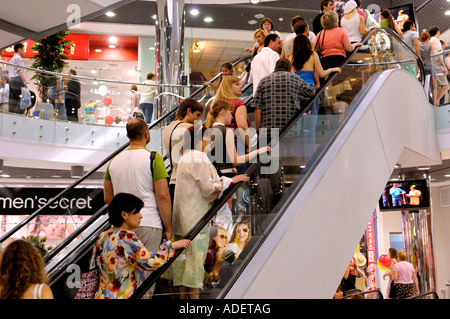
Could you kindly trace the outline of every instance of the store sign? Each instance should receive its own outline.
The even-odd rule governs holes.
[[[374,221],[373,215],[366,229],[367,240],[368,272],[368,285],[370,290],[376,289],[376,255],[375,238]]]
[[[89,35],[85,34],[68,34],[67,39],[72,42],[71,46],[66,52],[69,59],[74,60],[88,60],[89,56]],[[35,56],[36,52],[31,49],[36,42],[32,40],[26,40],[21,42],[24,46],[24,54],[23,58],[31,58]],[[7,47],[9,48],[4,49],[2,53],[4,57],[12,57],[14,54],[14,50],[13,46]]]
[[[54,197],[64,190],[63,188],[0,188],[0,215],[29,215],[45,205]],[[77,188],[70,191],[67,195],[60,198],[51,203],[42,213],[48,215],[63,215],[69,213],[75,215],[91,215],[95,213],[105,205],[104,201],[102,188],[95,189],[89,188]]]

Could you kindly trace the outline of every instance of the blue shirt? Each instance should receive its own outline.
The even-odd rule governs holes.
[[[406,192],[402,190],[403,189],[396,187],[398,188],[391,188],[389,192],[392,197],[397,198],[401,195],[399,194],[403,194]]]

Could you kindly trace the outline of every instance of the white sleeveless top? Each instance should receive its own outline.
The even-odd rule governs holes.
[[[345,29],[347,32],[349,36],[350,42],[360,42],[361,40],[361,35],[359,27],[360,25],[360,16],[361,15],[357,14],[355,16],[349,19],[347,19],[343,17],[341,20],[341,27]]]
[[[44,284],[36,284],[34,288],[33,297],[33,299],[41,299],[42,295],[42,291],[43,287]]]

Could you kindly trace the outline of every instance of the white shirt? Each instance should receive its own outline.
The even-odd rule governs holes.
[[[18,71],[21,70],[24,74],[23,69],[13,66],[9,66],[8,72],[9,76],[10,79],[14,77],[18,77],[19,76]],[[23,60],[16,52],[12,58],[11,57],[10,63],[13,64],[20,66],[24,66]]]
[[[310,41],[314,43],[316,38],[316,35],[311,31],[309,31],[309,35],[308,37]],[[285,43],[291,39],[294,39],[296,37],[296,33],[295,32],[290,34],[286,37],[285,42]]]
[[[154,188],[153,177],[150,168],[150,152],[146,149],[133,149],[131,150],[125,150],[113,158],[108,167],[115,194],[122,192],[133,194],[141,199],[145,204],[141,211],[143,217],[139,226],[147,226],[162,229],[163,227],[161,219],[158,210]]]
[[[284,46],[285,58],[293,54],[293,45],[296,35],[294,32],[286,37],[286,40]],[[315,42],[316,36],[313,32],[310,31],[309,34],[309,40],[313,43]]]
[[[2,87],[0,87],[0,104],[4,103],[8,103],[9,99],[9,85],[10,84],[6,83],[4,88]]]
[[[347,32],[349,36],[350,41],[353,42],[360,42],[361,40],[360,25],[360,16],[361,15],[357,14],[355,16],[347,20],[344,16],[341,20],[341,27],[345,29]]]
[[[156,90],[156,86],[139,86],[138,88],[138,92],[140,95],[140,104],[145,103],[154,104]],[[155,84],[155,81],[151,80],[146,80],[142,83],[145,84]]]
[[[251,69],[250,73],[249,82],[253,84],[253,94],[256,94],[257,87],[261,79],[266,76],[274,72],[276,63],[280,57],[278,53],[268,47],[264,47],[253,59],[251,63]]]

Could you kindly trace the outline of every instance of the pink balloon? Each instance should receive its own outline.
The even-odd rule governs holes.
[[[391,259],[388,255],[384,254],[379,256],[379,261],[381,265],[385,267],[389,267],[391,263]]]
[[[108,125],[110,125],[114,122],[114,118],[111,116],[107,116],[105,120],[105,123]]]
[[[110,96],[105,96],[103,99],[103,104],[106,106],[110,106],[112,102],[112,100]]]

